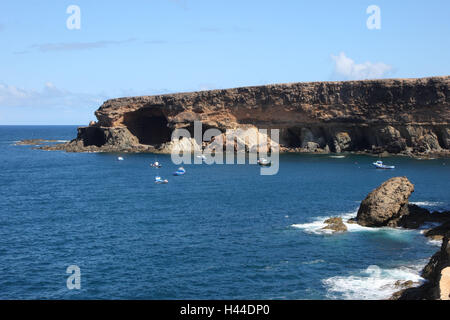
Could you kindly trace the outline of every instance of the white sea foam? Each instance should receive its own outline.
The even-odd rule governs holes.
[[[291,227],[301,229],[308,233],[317,234],[330,234],[334,231],[327,229],[323,229],[326,225],[324,221],[334,216],[324,216],[322,217],[316,217],[313,221],[301,224],[292,224]],[[349,232],[359,232],[363,231],[372,232],[376,232],[384,230],[395,230],[404,231],[406,230],[387,228],[374,228],[366,227],[359,225],[355,223],[347,223],[348,220],[356,217],[357,210],[349,212],[339,215],[333,215],[336,216],[341,217]]]
[[[321,281],[327,289],[327,296],[332,299],[353,299],[376,300],[387,299],[395,292],[401,290],[395,286],[396,281],[410,281],[421,283],[425,280],[419,275],[420,271],[424,265],[418,265],[410,267],[402,267],[390,269],[383,269],[375,265],[369,267],[355,275],[345,276],[335,276]]]
[[[440,240],[428,239],[428,243],[431,245],[441,247],[442,245],[442,240]]]
[[[320,259],[316,259],[316,260],[309,261],[305,261],[300,264],[308,265],[315,264],[325,263],[325,260]]]
[[[418,201],[416,202],[411,202],[409,203],[414,204],[418,206],[427,207],[438,207],[444,205],[444,203],[442,202],[423,201]]]

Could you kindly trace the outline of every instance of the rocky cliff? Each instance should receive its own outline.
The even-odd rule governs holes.
[[[450,300],[450,246],[449,242],[450,234],[450,212],[430,212],[426,209],[413,205],[408,202],[410,196],[414,190],[414,185],[405,177],[393,177],[386,181],[370,193],[361,203],[355,222],[363,226],[372,227],[398,227],[416,229],[427,224],[434,223],[440,225],[424,232],[426,237],[436,240],[443,240],[441,250],[436,253],[422,271],[421,275],[426,281],[418,287],[413,287],[418,284],[411,281],[404,282],[397,281],[395,286],[404,288],[396,293],[390,298],[394,300],[419,300],[423,299],[430,300]]]
[[[193,121],[202,121],[203,129],[216,128],[220,130],[243,128],[280,128],[280,151],[319,152],[336,152],[357,151],[374,153],[431,154],[448,154],[450,147],[450,76],[416,79],[394,79],[357,81],[296,83],[174,94],[113,99],[106,102],[95,112],[98,122],[78,129],[78,138],[66,144],[48,148],[63,149],[69,151],[132,151],[137,152],[154,151],[171,152],[168,146],[173,128],[185,128],[193,132]]]
[[[396,300],[450,300],[450,245],[449,241],[450,235],[450,230],[444,237],[440,251],[433,255],[429,262],[422,271],[422,277],[427,281],[418,287],[408,288],[395,293],[391,299]]]

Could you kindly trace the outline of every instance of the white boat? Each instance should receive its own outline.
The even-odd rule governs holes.
[[[331,158],[340,159],[341,159],[346,157],[343,155],[333,155],[329,157]]]
[[[160,168],[163,166],[157,161],[153,162],[155,163],[150,164],[151,167],[156,168]]]
[[[263,166],[269,166],[271,165],[271,161],[268,160],[264,158],[262,158],[258,160],[258,165]]]
[[[117,160],[120,161],[124,161],[124,158],[122,157],[118,157]]]
[[[390,165],[386,165],[382,163],[384,162],[379,160],[373,163],[373,164],[376,168],[381,169],[395,169],[395,166]]]
[[[155,176],[155,184],[167,184],[168,182],[168,180],[166,179],[163,180],[161,177],[157,176],[156,178]]]

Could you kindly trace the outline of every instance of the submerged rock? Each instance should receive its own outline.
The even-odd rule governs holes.
[[[400,298],[406,290],[413,287],[418,285],[418,283],[411,280],[405,281],[399,280],[394,283],[394,288],[398,290],[398,289],[400,290],[394,293],[393,294],[389,300],[396,300],[400,299]]]
[[[345,232],[348,230],[346,226],[343,222],[342,218],[338,217],[333,217],[324,221],[325,224],[328,224],[322,229],[326,229],[334,231],[332,232],[335,233]]]
[[[37,139],[25,139],[27,140],[22,140],[18,142],[15,143],[15,145],[28,145],[33,146],[45,144],[50,143],[57,142],[57,140],[53,140]]]
[[[361,226],[374,227],[388,226],[391,221],[400,219],[407,212],[402,208],[407,205],[409,197],[414,190],[414,185],[405,177],[395,177],[388,180],[374,190],[362,201],[357,214],[357,221]]]
[[[412,287],[415,283],[411,280],[403,281],[399,280],[395,282],[394,287],[398,289],[406,289]]]

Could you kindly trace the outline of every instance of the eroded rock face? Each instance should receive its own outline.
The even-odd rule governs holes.
[[[441,272],[439,283],[439,286],[440,300],[450,300],[450,267],[445,267]]]
[[[352,144],[351,138],[348,132],[339,132],[335,134],[334,143],[334,148],[336,153],[339,153],[343,151],[347,151],[351,150],[351,142]]]
[[[209,151],[243,151],[255,153],[260,152],[268,153],[273,151],[278,150],[278,144],[272,141],[268,135],[259,131],[255,126],[244,126],[236,129],[228,129],[227,132],[213,137],[213,143],[210,144],[205,148]]]
[[[201,151],[201,146],[192,138],[188,138],[184,137],[180,139],[175,139],[163,145],[160,150],[162,153],[181,152],[190,152]]]
[[[395,177],[388,180],[374,190],[362,201],[357,214],[357,223],[363,226],[374,227],[389,226],[391,221],[395,221],[401,218],[404,213],[405,212],[401,209],[408,204],[409,197],[414,190],[414,185],[405,177]]]
[[[139,150],[152,147],[157,149],[169,141],[173,130],[179,128],[184,128],[192,131],[194,121],[201,121],[205,129],[216,128],[222,131],[250,126],[257,128],[273,128],[280,129],[281,151],[325,152],[362,151],[374,153],[388,152],[409,154],[448,153],[450,142],[450,99],[449,94],[450,76],[418,79],[399,79],[358,81],[297,83],[238,88],[233,89],[114,99],[106,101],[95,113],[99,121],[91,126],[106,131],[124,126],[139,141],[138,145],[133,147]],[[117,142],[116,146],[119,150],[123,145],[121,141],[107,139],[104,144],[108,149]],[[84,140],[88,136],[81,130],[76,140]],[[93,144],[84,142],[88,149]]]

